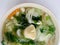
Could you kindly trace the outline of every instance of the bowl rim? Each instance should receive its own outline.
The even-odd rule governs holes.
[[[53,13],[47,8],[46,7],[39,4],[33,3],[23,3],[18,5],[17,5],[9,10],[5,15],[4,17],[3,15],[3,19],[1,16],[1,20],[0,24],[1,24],[0,28],[2,31],[3,24],[8,16],[8,15],[12,13],[15,9],[23,7],[34,7],[42,10],[48,13],[50,16],[56,28],[56,44],[54,45],[57,45],[59,40],[59,27],[56,19]],[[0,30],[1,34],[2,34],[2,32]],[[0,38],[1,40],[2,38],[3,37]],[[0,35],[0,37],[1,36],[3,35]],[[4,18],[5,18],[5,19],[4,20]],[[0,42],[1,42],[1,41],[0,40]]]

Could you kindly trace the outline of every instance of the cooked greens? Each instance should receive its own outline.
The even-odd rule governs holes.
[[[3,39],[1,43],[3,44],[1,45],[5,45],[5,41]]]
[[[36,16],[38,17],[32,16],[32,20],[36,22],[40,21],[41,19],[42,21],[42,16]]]
[[[52,24],[50,27],[49,25],[49,32],[47,33],[54,34],[55,30],[55,28]]]
[[[19,24],[22,24],[18,27],[21,29],[25,29],[29,24],[28,21],[25,16],[25,14],[20,14],[22,15],[16,16],[15,17]]]
[[[5,35],[7,40],[13,42],[18,42],[19,40],[19,38],[15,36],[10,32],[6,32]]]

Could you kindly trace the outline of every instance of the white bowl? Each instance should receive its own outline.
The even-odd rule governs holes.
[[[56,38],[55,45],[58,45],[59,37],[59,29],[57,21],[53,13],[48,9],[41,5],[32,3],[22,3],[24,4],[20,4],[16,6],[11,9],[1,18],[0,23],[0,43],[2,39],[2,30],[4,22],[5,21],[6,21],[7,16],[16,9],[18,8],[25,7],[34,7],[42,10],[48,13],[50,16],[56,28]]]

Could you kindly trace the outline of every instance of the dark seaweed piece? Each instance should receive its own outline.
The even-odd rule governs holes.
[[[43,33],[44,31],[43,27],[42,29],[41,27],[40,32]]]
[[[32,16],[32,20],[36,22],[40,21],[38,20],[42,21],[42,16],[36,16],[38,17]]]
[[[42,21],[42,16],[40,16],[40,21]]]
[[[42,27],[41,25],[40,32],[43,33],[47,33],[49,29],[49,27],[45,25],[43,25]]]
[[[34,25],[35,29],[38,25],[34,23],[33,23],[30,24]]]
[[[28,45],[35,45],[35,42],[32,40],[31,39],[28,43],[30,44]]]
[[[40,27],[40,32],[43,33],[47,31],[48,29],[47,28],[49,27],[45,26],[41,28]]]
[[[19,24],[21,24],[21,26],[18,26],[22,29],[26,29],[25,28],[30,25],[26,17],[25,18],[25,14],[21,14],[20,16],[15,16],[15,17]]]

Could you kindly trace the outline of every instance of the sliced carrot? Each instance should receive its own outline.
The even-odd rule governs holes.
[[[15,10],[6,18],[11,19],[11,17],[15,15],[16,13],[20,11],[20,9],[19,8]]]

